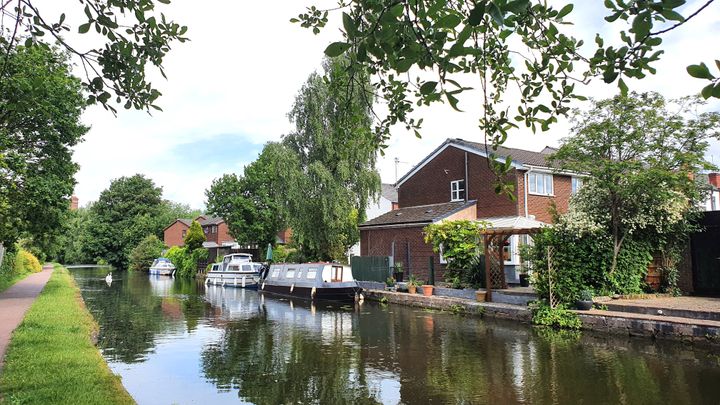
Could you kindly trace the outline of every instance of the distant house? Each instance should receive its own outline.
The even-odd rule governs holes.
[[[504,162],[507,156],[511,157],[511,168],[505,180],[513,184],[517,199],[495,193],[495,175],[489,167],[489,149],[483,144],[457,139],[448,139],[398,181],[397,186],[399,208],[379,216],[360,225],[362,256],[392,256],[395,262],[403,262],[406,270],[422,279],[428,276],[429,258],[433,257],[437,278],[441,280],[445,264],[441,256],[433,252],[432,247],[424,242],[423,228],[429,224],[447,220],[462,219],[481,219],[491,223],[495,229],[526,228],[536,228],[552,221],[550,207],[554,204],[559,212],[566,212],[572,194],[582,186],[583,177],[572,173],[554,171],[547,160],[548,155],[556,150],[548,147],[539,152],[502,147],[495,151],[496,160]],[[506,249],[506,277],[508,282],[518,282],[518,269],[520,262],[518,247],[525,237],[512,236]]]
[[[194,219],[200,224],[205,234],[206,240],[202,245],[209,250],[210,261],[214,260],[219,255],[224,255],[228,253],[232,250],[239,250],[240,246],[236,243],[235,239],[230,236],[228,227],[223,218],[217,217],[213,217],[205,215],[201,215]],[[193,219],[176,219],[173,223],[167,226],[164,230],[164,242],[168,247],[177,246],[183,246],[185,237]]]
[[[698,175],[698,180],[706,186],[707,190],[707,195],[701,207],[705,211],[716,211],[720,210],[720,173],[714,172]]]

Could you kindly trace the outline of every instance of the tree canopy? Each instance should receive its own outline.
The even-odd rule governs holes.
[[[289,172],[282,176],[282,191],[285,197],[288,220],[293,230],[293,239],[307,257],[323,260],[344,258],[349,247],[359,240],[358,224],[365,220],[365,210],[370,200],[379,193],[380,177],[375,168],[377,146],[371,139],[372,118],[371,113],[372,98],[368,91],[368,77],[360,71],[348,71],[348,61],[344,58],[325,59],[323,76],[313,72],[299,92],[288,118],[296,125],[294,131],[284,137],[282,145],[293,154],[285,154],[287,167],[295,168],[295,172]],[[347,91],[352,86],[357,86],[357,91]]]
[[[74,187],[74,175],[79,167],[71,161],[72,149],[82,138],[89,129],[79,121],[85,105],[80,82],[69,74],[70,68],[64,55],[52,49],[19,46],[8,51],[0,71],[0,243],[10,246],[22,234],[39,239],[59,228],[62,217],[69,207],[69,199]]]
[[[147,76],[149,66],[153,66],[165,77],[162,64],[174,41],[185,42],[187,28],[169,19],[156,9],[157,3],[169,4],[171,0],[121,0],[111,1],[93,0],[81,1],[77,7],[84,12],[85,22],[72,27],[63,12],[56,21],[51,21],[46,14],[41,13],[36,0],[1,1],[0,7],[3,17],[0,21],[0,49],[6,56],[0,64],[7,65],[8,57],[19,45],[47,49],[54,43],[78,61],[84,72],[83,86],[89,103],[99,103],[109,110],[116,111],[113,102],[121,104],[127,109],[131,108],[140,109],[159,108],[154,103],[161,93],[152,85]],[[63,34],[71,30],[92,38],[98,45],[89,49],[81,48],[81,43],[68,41]]]
[[[599,77],[606,83],[617,83],[623,95],[628,91],[627,78],[641,79],[655,72],[655,65],[663,53],[660,47],[667,33],[685,24],[714,1],[700,1],[684,9],[685,0],[639,1],[608,0],[603,3],[606,11],[604,24],[614,24],[609,33],[597,34],[594,44],[585,44],[573,35],[570,26],[575,20],[574,3],[566,1],[554,2],[523,0],[446,1],[442,0],[391,1],[339,0],[336,8],[325,10],[312,6],[291,21],[312,29],[317,34],[328,22],[331,14],[342,18],[342,40],[330,44],[324,52],[329,56],[347,55],[351,61],[349,71],[353,72],[365,70],[374,76],[373,91],[387,103],[388,115],[377,122],[375,140],[382,143],[388,139],[390,126],[400,122],[418,134],[422,124],[414,107],[442,102],[460,111],[463,92],[479,89],[482,108],[478,114],[479,128],[491,145],[496,146],[503,143],[511,129],[522,126],[545,131],[561,116],[567,116],[573,99],[584,99],[579,86]],[[711,81],[701,93],[706,97],[720,97],[720,73],[717,78],[704,63],[687,67],[692,76]],[[507,165],[495,164],[496,172],[501,173],[509,168],[509,159]],[[504,191],[512,191],[508,182]]]
[[[187,248],[190,253],[202,247],[203,242],[205,242],[206,238],[201,226],[197,220],[193,220],[188,230],[184,240],[185,247]]]

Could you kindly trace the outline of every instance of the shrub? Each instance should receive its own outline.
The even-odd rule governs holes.
[[[554,309],[549,306],[546,301],[539,301],[531,304],[532,320],[532,324],[564,329],[580,329],[582,325],[582,322],[576,314],[566,309],[565,305],[559,305]]]
[[[485,271],[484,257],[482,253],[482,241],[480,233],[486,227],[486,223],[477,221],[461,220],[454,221],[444,221],[440,223],[428,225],[424,229],[425,241],[432,244],[434,252],[442,254],[447,263],[447,268],[444,274],[447,282],[455,286],[467,286],[478,287],[484,285]]]
[[[148,270],[156,258],[160,256],[165,247],[164,243],[155,235],[148,235],[131,251],[129,259],[129,270],[136,271]]]
[[[203,248],[197,249],[191,252],[185,247],[173,246],[175,247],[170,248],[166,254],[167,258],[176,266],[176,275],[187,278],[194,277],[197,271],[197,266],[199,261],[206,260],[208,256],[208,250]]]
[[[201,226],[198,222],[194,220],[188,230],[184,241],[186,248],[191,252],[192,252],[202,247],[203,242],[205,242],[206,238]]]
[[[42,271],[42,266],[37,258],[33,254],[28,251],[21,248],[19,249],[15,258],[14,265],[14,273],[16,274],[33,273]]]

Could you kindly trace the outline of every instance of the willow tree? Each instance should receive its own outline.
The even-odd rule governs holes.
[[[369,201],[377,195],[380,185],[380,177],[375,168],[377,152],[376,144],[373,140],[371,107],[373,102],[367,75],[364,71],[352,68],[345,58],[325,59],[323,66],[323,75],[312,73],[297,95],[289,117],[295,128],[293,132],[285,136],[282,143],[292,154],[285,157],[291,160],[290,167],[296,166],[298,171],[286,173],[283,187],[289,224],[293,230],[293,239],[308,259],[342,259],[349,248],[359,240],[358,224],[365,220],[365,210]]]

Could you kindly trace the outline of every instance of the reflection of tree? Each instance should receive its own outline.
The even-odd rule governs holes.
[[[243,399],[261,404],[296,403],[333,403],[374,404],[379,402],[370,392],[367,386],[363,363],[359,360],[359,348],[357,344],[347,342],[342,330],[327,330],[324,325],[321,330],[310,330],[270,319],[265,311],[261,310],[257,317],[232,322],[227,325],[223,338],[218,344],[207,347],[202,356],[203,372],[221,389],[239,388],[239,394]],[[321,316],[338,326],[338,318],[348,314],[328,310],[313,316],[307,309],[295,307],[294,311],[304,311],[304,317]],[[292,310],[286,303],[274,302],[270,305],[285,305],[288,312]]]

